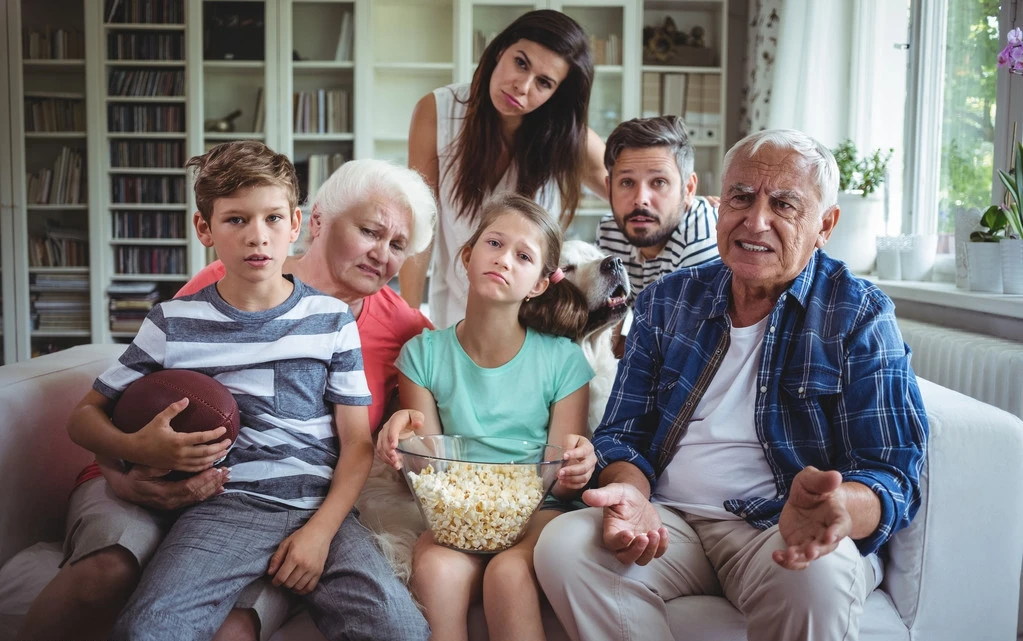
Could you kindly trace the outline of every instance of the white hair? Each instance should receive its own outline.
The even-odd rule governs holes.
[[[423,178],[417,171],[381,160],[371,159],[360,159],[346,162],[340,167],[321,185],[313,201],[313,205],[324,219],[333,219],[353,206],[363,203],[372,198],[384,198],[394,205],[410,211],[412,219],[409,241],[408,255],[418,254],[425,250],[432,240],[437,212],[437,204],[432,191]]]
[[[732,162],[741,154],[749,159],[755,156],[762,147],[795,151],[810,165],[822,205],[822,215],[837,204],[839,177],[837,163],[831,151],[815,139],[800,131],[788,129],[771,129],[750,134],[735,144],[724,156],[722,175],[726,174]]]

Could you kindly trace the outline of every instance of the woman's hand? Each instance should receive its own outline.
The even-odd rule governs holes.
[[[227,431],[227,427],[221,426],[208,431],[189,433],[178,433],[171,425],[171,420],[187,407],[189,401],[187,397],[172,403],[132,436],[134,441],[132,462],[146,465],[153,468],[193,472],[198,472],[208,469],[225,455],[231,444],[229,439],[211,442],[224,436]]]
[[[569,434],[566,439],[566,450],[563,456],[565,462],[558,474],[558,483],[564,490],[579,490],[586,486],[595,468],[596,458],[592,444],[586,437],[575,434]]]
[[[425,418],[422,412],[415,410],[400,410],[392,415],[379,431],[376,446],[376,454],[379,459],[397,470],[401,468],[402,461],[396,450],[397,445],[400,440],[414,436],[418,430],[423,427]]]

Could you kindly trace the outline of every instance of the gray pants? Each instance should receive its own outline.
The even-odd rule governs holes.
[[[811,563],[805,571],[790,571],[773,562],[772,551],[785,547],[777,526],[761,532],[741,520],[685,519],[675,511],[656,506],[670,537],[667,554],[645,566],[623,565],[602,544],[602,510],[593,507],[559,516],[544,528],[533,555],[538,580],[569,636],[575,641],[673,639],[664,603],[676,597],[695,595],[724,595],[747,619],[749,641],[807,640],[820,641],[856,641],[859,633],[859,621],[865,599],[875,586],[873,567],[849,539],[843,540],[835,551]]]
[[[116,640],[186,641],[211,639],[242,591],[251,581],[265,575],[270,557],[284,539],[308,521],[315,511],[293,509],[236,492],[214,497],[187,510],[173,526],[142,575],[140,584],[116,623],[112,638]],[[317,628],[330,640],[427,640],[429,628],[404,585],[398,580],[367,531],[353,514],[348,514],[332,541],[325,566],[316,589],[304,597]]]

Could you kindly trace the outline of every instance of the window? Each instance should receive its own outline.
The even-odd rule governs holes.
[[[939,252],[952,252],[953,212],[956,207],[986,207],[1003,192],[995,177],[995,169],[1006,168],[1011,128],[1010,113],[1021,113],[1023,76],[1010,79],[1007,70],[996,67],[997,53],[1005,43],[1005,33],[1023,18],[1023,0],[914,0],[911,28],[911,69],[907,103],[906,163],[903,231],[910,233],[939,233]]]

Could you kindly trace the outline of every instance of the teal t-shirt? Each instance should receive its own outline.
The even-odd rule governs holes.
[[[441,330],[427,330],[405,343],[396,362],[398,369],[413,382],[431,391],[436,401],[443,434],[500,437],[546,442],[551,406],[588,383],[594,374],[578,345],[566,338],[552,336],[528,329],[522,349],[507,363],[497,368],[481,368],[464,352],[452,327]]]

